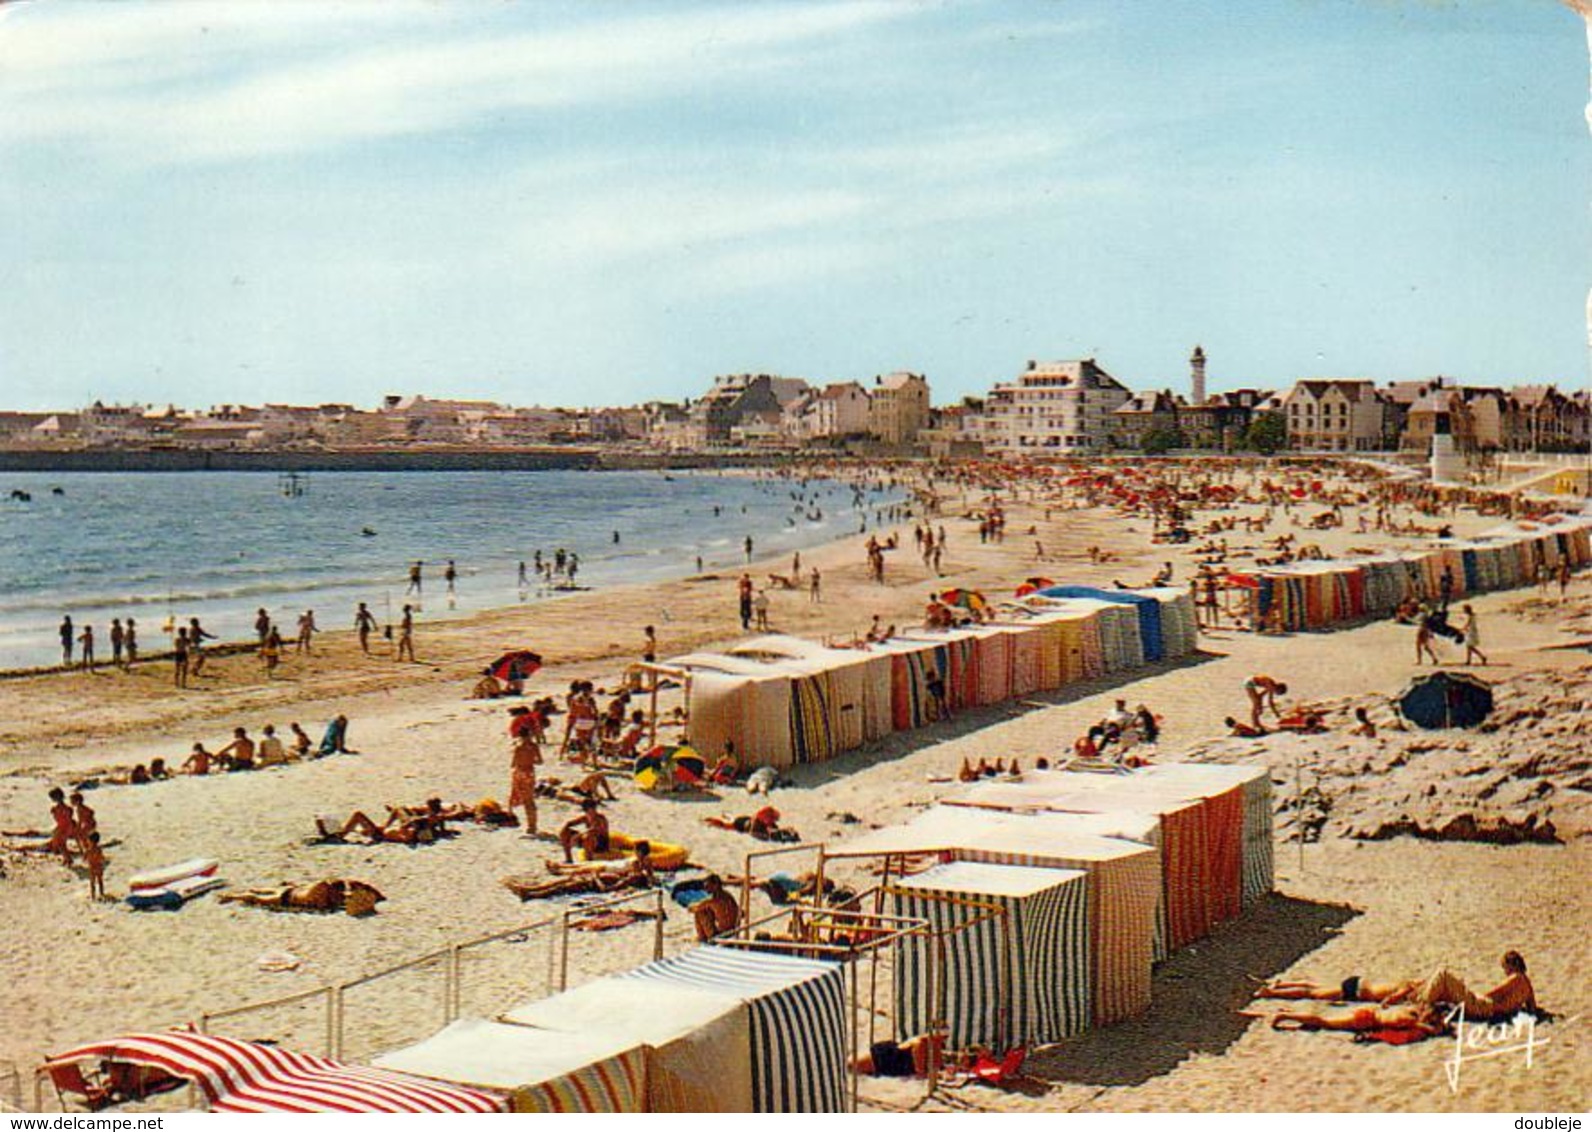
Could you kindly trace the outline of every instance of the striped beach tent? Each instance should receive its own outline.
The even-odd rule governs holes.
[[[735,995],[690,989],[669,983],[610,976],[554,996],[517,1005],[500,1016],[502,1022],[570,1035],[620,1035],[620,1043],[643,1043],[646,1053],[646,1110],[652,1112],[751,1112],[753,1107],[750,1013],[745,1003]]]
[[[509,1094],[511,1111],[550,1113],[637,1113],[645,1111],[645,1055],[641,1042],[604,1030],[573,1035],[504,1024],[478,1018],[461,1018],[424,1041],[376,1057],[375,1066],[434,1079],[487,1088]]]
[[[1028,696],[1045,687],[1043,683],[1045,666],[1043,656],[1047,635],[1036,626],[1029,624],[1012,624],[1003,628],[1011,643],[1011,697]]]
[[[134,1034],[77,1047],[50,1058],[45,1067],[107,1061],[158,1070],[194,1084],[212,1112],[289,1113],[343,1112],[420,1113],[502,1112],[508,1107],[506,1097],[474,1088],[441,1083],[383,1068],[349,1064],[257,1043],[185,1031]]]
[[[751,1110],[758,1112],[836,1112],[846,1110],[848,1014],[843,970],[839,965],[771,953],[708,945],[619,974],[616,979],[739,999],[748,1009]]]
[[[901,880],[890,890],[896,915],[923,919],[943,935],[944,966],[936,980],[929,979],[935,941],[918,935],[905,940],[895,974],[896,1032],[904,1037],[927,1033],[935,1018],[944,1017],[952,1049],[983,1046],[1002,1051],[1016,1046],[1049,1043],[1083,1032],[1091,1025],[1086,873],[1078,870],[1021,867],[956,861]]]
[[[1089,874],[1088,905],[1092,1012],[1095,1024],[1105,1024],[1136,1016],[1149,1007],[1156,911],[1161,889],[1159,853],[1150,845],[1078,833],[1055,820],[1066,815],[1001,813],[969,807],[941,806],[929,809],[906,824],[878,830],[824,851],[828,857],[935,854],[945,860],[966,860],[1044,868],[1081,869]]]
[[[1242,793],[1242,872],[1241,899],[1246,908],[1275,889],[1274,806],[1270,767],[1246,764],[1169,763],[1139,769],[1129,776],[1207,797],[1237,787]]]
[[[666,664],[688,670],[691,674],[689,734],[691,745],[708,760],[719,758],[730,741],[744,765],[786,767],[795,761],[791,727],[792,689],[789,675],[757,660],[712,653],[698,653],[670,659]]]
[[[1143,791],[1132,791],[1124,777],[1051,771],[1031,773],[1019,782],[989,780],[971,785],[947,798],[946,803],[1022,813],[1046,812],[1070,815],[1072,826],[1082,833],[1145,843],[1157,849],[1161,863],[1162,891],[1157,903],[1152,958],[1159,963],[1173,951],[1208,932],[1209,923],[1198,865],[1204,844],[1203,824],[1198,815],[1199,802],[1148,798]],[[1190,815],[1193,820],[1180,820],[1180,812]]]

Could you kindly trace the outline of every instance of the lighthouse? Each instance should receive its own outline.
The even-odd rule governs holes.
[[[1206,357],[1201,347],[1197,344],[1190,358],[1191,372],[1191,404],[1196,406],[1203,405],[1206,399],[1206,386],[1205,379]]]

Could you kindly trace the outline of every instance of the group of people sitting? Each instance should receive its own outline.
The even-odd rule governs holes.
[[[1074,758],[1120,762],[1129,766],[1143,765],[1148,761],[1142,756],[1128,753],[1138,745],[1155,745],[1158,741],[1161,728],[1159,719],[1144,703],[1130,710],[1125,699],[1118,698],[1110,712],[1074,742],[1073,752]]]
[[[213,753],[201,742],[196,742],[180,769],[182,773],[202,776],[217,771],[242,771],[260,769],[340,753],[356,753],[347,748],[348,720],[346,716],[339,714],[328,724],[319,747],[314,746],[310,737],[297,722],[290,723],[291,745],[280,739],[271,723],[264,726],[259,741],[254,740],[243,727],[234,728],[232,741]],[[151,762],[147,780],[166,776],[164,760],[156,759]]]

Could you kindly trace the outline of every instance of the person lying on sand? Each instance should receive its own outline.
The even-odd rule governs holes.
[[[789,842],[800,841],[799,835],[793,830],[779,826],[780,815],[778,810],[771,806],[766,806],[749,816],[739,816],[721,815],[703,818],[704,823],[716,828],[749,834],[759,840]]]
[[[440,799],[434,798],[427,801],[425,812],[419,815],[407,815],[391,809],[387,821],[379,825],[363,812],[354,812],[335,834],[335,838],[345,838],[354,833],[367,837],[374,843],[396,843],[410,845],[429,844],[442,837],[451,836],[452,832],[446,828],[446,818]]]
[[[580,868],[575,871],[565,872],[548,879],[514,876],[504,878],[502,883],[523,900],[528,900],[589,892],[606,893],[632,887],[650,888],[655,882],[650,856],[650,843],[638,840],[634,847],[634,857],[593,868]],[[556,868],[559,863],[549,862],[549,868]]]
[[[1322,713],[1307,709],[1299,709],[1278,720],[1276,726],[1277,731],[1289,731],[1307,734],[1319,734],[1327,730]]]
[[[1370,980],[1360,976],[1351,976],[1335,984],[1324,984],[1306,980],[1278,980],[1256,991],[1256,998],[1339,1002],[1360,1002],[1379,1003],[1408,990],[1410,983],[1406,980],[1392,981]]]
[[[234,903],[282,910],[329,912],[343,910],[355,915],[373,913],[376,904],[387,899],[377,888],[362,881],[335,879],[314,882],[310,884],[255,888],[222,893],[217,900],[222,903]]]
[[[1286,1010],[1274,1013],[1239,1011],[1242,1017],[1269,1017],[1271,1026],[1274,1030],[1335,1031],[1362,1032],[1381,1030],[1397,1030],[1410,1031],[1430,1036],[1444,1032],[1446,1028],[1438,1012],[1432,1007],[1415,1004],[1391,1006],[1368,1005],[1323,1013]]]
[[[1269,732],[1263,727],[1259,727],[1239,721],[1233,717],[1227,717],[1224,721],[1230,732],[1234,737],[1255,738],[1266,736]]]
[[[1356,721],[1355,725],[1349,729],[1350,736],[1376,738],[1377,730],[1373,722],[1369,719],[1367,711],[1364,707],[1356,707],[1353,714]]]
[[[586,801],[616,801],[617,797],[613,790],[605,772],[598,771],[587,775],[571,786],[563,787],[554,779],[551,783],[555,788],[554,797],[583,806]]]

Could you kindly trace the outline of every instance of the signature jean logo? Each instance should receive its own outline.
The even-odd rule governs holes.
[[[1453,1006],[1444,1019],[1454,1029],[1454,1043],[1443,1066],[1451,1090],[1458,1093],[1462,1067],[1465,1063],[1515,1054],[1522,1054],[1526,1068],[1532,1068],[1536,1050],[1550,1043],[1550,1039],[1536,1035],[1537,1018],[1524,1011],[1505,1021],[1470,1023],[1466,1021],[1464,1005]]]

